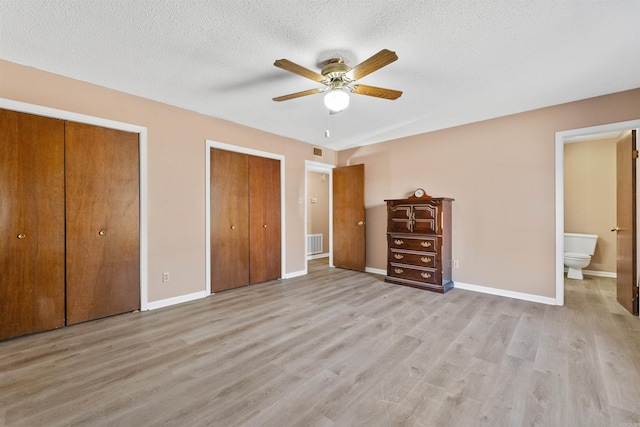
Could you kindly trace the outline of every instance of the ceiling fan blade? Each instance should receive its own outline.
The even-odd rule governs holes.
[[[395,52],[385,49],[384,49],[352,68],[352,69],[344,75],[348,78],[353,81],[360,79],[369,74],[399,59]]]
[[[279,102],[297,98],[300,97],[314,94],[323,92],[323,89],[317,88],[290,94],[277,97],[273,98],[273,101]]]
[[[352,87],[352,92],[358,94],[370,96],[392,100],[399,98],[403,92],[395,90],[383,88],[376,87],[367,85],[357,84]]]
[[[286,59],[279,59],[274,62],[275,66],[285,70],[313,80],[317,82],[321,82],[325,80],[324,76],[314,71],[308,69],[292,62]]]

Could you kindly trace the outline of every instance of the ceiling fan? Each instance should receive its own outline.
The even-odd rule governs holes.
[[[332,113],[338,113],[347,108],[349,103],[349,97],[345,89],[352,93],[386,99],[394,100],[403,95],[401,91],[354,83],[356,81],[377,70],[397,60],[398,56],[392,51],[384,49],[352,68],[343,62],[343,58],[334,58],[329,60],[319,73],[308,69],[285,59],[279,59],[274,62],[275,66],[323,84],[324,87],[298,92],[273,98],[277,102],[293,99],[304,96],[325,92],[325,104]]]

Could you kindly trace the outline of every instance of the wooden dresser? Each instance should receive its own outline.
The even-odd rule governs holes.
[[[393,283],[425,289],[443,293],[453,288],[453,283],[451,277],[451,203],[454,199],[446,198],[411,198],[403,199],[384,200],[387,204],[387,235],[388,251],[387,274],[385,281]]]

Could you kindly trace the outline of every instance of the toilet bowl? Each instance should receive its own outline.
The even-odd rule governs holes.
[[[591,256],[586,254],[578,253],[564,252],[564,265],[568,268],[567,277],[573,279],[583,280],[583,274],[582,269],[588,266],[591,260]]]
[[[598,237],[597,235],[592,234],[564,233],[564,265],[568,268],[567,277],[571,279],[583,280],[583,268],[587,267],[591,261],[591,258],[594,253]]]

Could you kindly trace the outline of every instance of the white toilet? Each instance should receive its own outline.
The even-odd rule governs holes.
[[[564,233],[564,264],[568,269],[567,278],[574,279],[583,280],[583,274],[582,269],[588,266],[594,253],[598,237],[597,235],[591,234]]]

